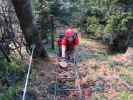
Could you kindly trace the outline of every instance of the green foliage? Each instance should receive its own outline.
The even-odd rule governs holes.
[[[88,33],[92,33],[94,35],[99,26],[99,20],[94,16],[90,17],[88,17],[87,20],[87,25],[86,23],[87,31]]]
[[[122,4],[131,5],[133,2],[133,0],[112,0],[113,4],[117,4],[121,3]]]
[[[128,75],[121,75],[120,77],[127,82],[132,84],[133,82],[133,77]]]
[[[0,76],[1,78],[11,73],[17,73],[24,72],[24,67],[23,69],[22,64],[19,60],[15,59],[15,61],[13,61],[10,63],[3,59],[1,59],[0,62],[0,67],[1,65],[0,70]]]
[[[104,32],[111,33],[113,33],[113,26],[111,24],[107,24],[104,30]]]
[[[33,8],[33,12],[35,17],[35,21],[38,27],[39,31],[41,34],[42,39],[47,39],[47,38],[49,31],[49,23],[48,16],[50,12],[50,8],[48,3],[47,5],[47,0],[33,0],[32,4]]]
[[[123,91],[122,90],[119,94],[119,96],[118,100],[132,100],[133,96],[133,94],[129,92]]]
[[[129,29],[129,33],[132,28],[133,24],[133,12],[131,15],[130,13],[127,17],[128,23],[127,23],[130,30]]]
[[[9,87],[5,94],[0,97],[0,100],[13,100],[16,95],[17,91],[16,88],[10,87]]]
[[[10,63],[5,60],[6,59],[1,59],[0,62],[0,86],[3,86],[1,87],[0,88],[2,90],[0,94],[0,100],[14,100],[15,95],[16,96],[18,88],[21,86],[19,85],[20,81],[22,81],[24,77],[24,73],[25,71],[23,66],[24,66],[20,60],[20,59],[13,58],[13,61],[11,62]]]
[[[126,16],[117,15],[114,15],[110,16],[110,17],[107,22],[107,24],[105,28],[104,32],[109,33],[126,33],[128,31],[128,27],[127,26],[128,20]]]
[[[55,2],[51,4],[50,7],[50,13],[55,16],[59,16],[60,12],[61,14],[60,6],[61,8],[61,4],[58,3],[60,2]]]
[[[103,32],[104,28],[104,25],[100,24],[99,20],[100,22],[100,19],[98,17],[94,16],[90,17],[88,17],[87,20],[86,24],[87,32],[88,33],[95,36],[97,38],[101,38],[103,36],[104,30]]]
[[[94,16],[90,17],[87,18],[87,23],[88,25],[93,24],[99,24],[99,20]]]
[[[129,21],[131,17],[129,19],[129,16],[133,16],[131,13],[132,13],[132,12],[131,8],[132,9],[131,5],[133,5],[133,1],[131,0],[92,0],[94,1],[90,0],[86,0],[85,2],[87,6],[88,4],[88,10],[86,14],[87,17],[86,18],[85,25],[86,23],[86,28],[87,32],[94,34],[101,33],[105,32],[103,33],[107,34],[105,33],[113,33],[117,34],[122,33],[128,33],[128,29],[129,27],[127,26],[131,26],[131,21]],[[102,24],[102,28],[100,27]],[[130,25],[127,24],[129,23]]]
[[[102,25],[100,24],[96,31],[96,33],[95,33],[98,38],[102,38],[104,34],[104,25]]]

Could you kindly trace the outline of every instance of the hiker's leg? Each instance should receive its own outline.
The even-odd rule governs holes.
[[[67,49],[67,53],[68,59],[69,60],[71,61],[73,57],[74,48],[70,47]]]
[[[65,54],[66,52],[66,57],[65,57],[67,61],[69,58],[69,48],[67,46],[66,49]]]
[[[59,45],[58,52],[58,56],[61,57],[62,55],[62,50],[60,46]]]
[[[75,48],[72,48],[70,51],[70,61],[73,62],[74,62],[74,56]]]

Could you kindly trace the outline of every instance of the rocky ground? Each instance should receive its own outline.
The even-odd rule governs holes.
[[[78,83],[81,86],[84,97],[85,100],[132,100],[133,96],[133,72],[132,74],[133,68],[133,48],[130,47],[125,54],[121,54],[109,55],[107,52],[107,47],[101,43],[97,41],[89,39],[82,39],[81,42],[80,46],[78,47],[76,52],[78,64],[80,79],[76,80],[73,79],[67,83],[66,80],[61,79],[62,76],[68,77],[71,79],[74,74],[75,74],[74,70],[72,70],[75,65],[70,65],[68,69],[64,71],[60,68],[58,64],[58,60],[54,53],[53,55],[52,53],[52,60],[48,62],[45,62],[41,60],[36,62],[34,65],[34,68],[32,73],[34,77],[32,78],[31,87],[36,93],[37,97],[38,97],[37,100],[45,100],[49,96],[54,98],[54,96],[47,92],[49,86],[57,81],[59,81],[64,84],[66,82],[68,86],[75,87],[76,87]],[[79,93],[71,91],[68,95],[65,91],[67,95],[67,97],[61,97],[56,100],[79,100],[72,97],[79,94]]]

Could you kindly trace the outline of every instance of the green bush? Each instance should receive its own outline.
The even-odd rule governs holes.
[[[6,92],[6,93],[3,94],[0,98],[0,100],[13,100],[13,99],[16,95],[17,92],[16,89],[17,88],[9,87]]]
[[[133,96],[133,94],[129,92],[125,91],[121,91],[119,94],[118,99],[116,100],[132,100]]]
[[[128,28],[127,26],[128,20],[126,16],[122,15],[114,15],[110,16],[110,17],[107,22],[107,24],[104,30],[105,33],[113,33],[111,34],[116,33],[114,34],[119,33],[123,33],[127,32]]]
[[[23,81],[24,77],[24,75],[25,71],[23,65],[24,67],[24,63],[22,66],[22,61],[21,63],[20,59],[13,58],[15,59],[11,62],[10,63],[5,60],[6,59],[1,59],[0,62],[0,86],[3,86],[1,87],[0,88],[2,90],[0,94],[0,100],[14,100],[13,98],[16,94],[17,93],[17,89],[19,88],[21,84],[18,84]]]
[[[87,20],[86,26],[87,30],[87,34],[88,33],[96,37],[97,38],[102,38],[102,37],[104,34],[104,28],[105,26],[101,24],[100,24],[99,20],[100,19],[95,16],[91,16],[93,17],[88,17]]]
[[[88,26],[87,29],[88,32],[93,34],[94,35],[95,34],[98,27],[98,25],[96,24],[92,24]]]
[[[94,16],[90,17],[89,18],[88,16],[86,25],[87,29],[87,32],[93,34],[91,35],[95,35],[97,28],[98,30],[99,24],[99,19],[98,19]]]
[[[18,60],[17,59],[13,59],[15,60],[11,62],[10,63],[5,60],[6,59],[1,59],[0,62],[0,77],[3,77],[7,75],[7,74],[14,73],[19,73],[24,72],[24,67],[22,67],[22,63]]]
[[[97,38],[102,38],[104,34],[104,25],[99,25],[97,29],[95,34]]]

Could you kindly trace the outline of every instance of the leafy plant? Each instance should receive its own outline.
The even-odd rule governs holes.
[[[13,100],[14,96],[16,96],[17,90],[15,89],[17,88],[9,87],[7,91],[0,97],[0,100]]]
[[[95,34],[97,29],[98,29],[99,25],[99,20],[94,16],[90,17],[87,18],[86,28],[87,26],[87,31],[88,33],[92,33],[94,35]]]
[[[121,92],[120,92],[117,100],[132,100],[133,96],[132,93],[124,91],[123,91]]]

